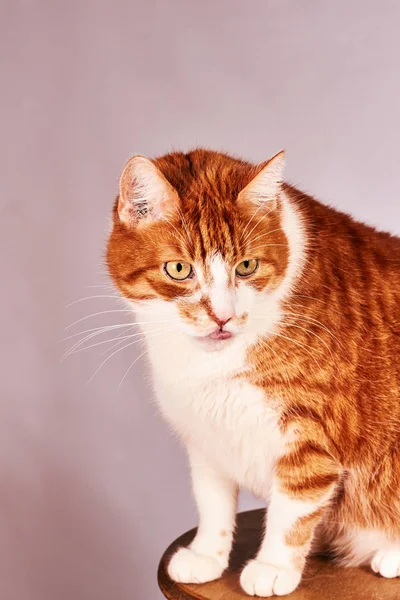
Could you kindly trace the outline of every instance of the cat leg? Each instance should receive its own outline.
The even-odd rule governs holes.
[[[231,550],[237,503],[237,486],[214,468],[197,450],[189,449],[189,453],[193,490],[199,514],[199,526],[196,536],[188,548],[180,548],[173,556],[168,567],[168,573],[173,580],[185,583],[202,583],[219,578],[228,565],[229,555]]]
[[[278,460],[272,488],[272,493],[267,515],[266,532],[258,555],[245,566],[240,578],[242,588],[250,595],[265,597],[288,594],[298,586],[310,548],[314,530],[321,518],[325,507],[332,497],[339,478],[339,469],[329,456],[323,449],[316,445],[302,443],[292,448]]]

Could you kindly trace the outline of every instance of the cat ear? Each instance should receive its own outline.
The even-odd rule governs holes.
[[[131,158],[126,165],[120,179],[120,193],[118,203],[118,212],[120,220],[127,226],[136,226],[141,219],[161,219],[169,213],[178,202],[178,195],[176,191],[153,162],[144,156],[136,155]]]
[[[239,204],[244,203],[252,202],[258,205],[265,202],[271,203],[272,202],[276,203],[277,198],[281,189],[285,164],[285,151],[282,150],[266,162],[258,173],[240,193],[237,200]]]

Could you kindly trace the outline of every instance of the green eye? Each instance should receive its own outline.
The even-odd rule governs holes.
[[[172,261],[164,264],[164,270],[168,276],[174,280],[183,281],[189,278],[192,273],[192,268],[190,264],[186,262],[182,261]]]
[[[236,274],[240,277],[246,277],[252,275],[256,270],[258,266],[258,260],[256,259],[246,259],[237,265],[236,270]]]

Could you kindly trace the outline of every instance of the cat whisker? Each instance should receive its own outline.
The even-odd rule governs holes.
[[[174,232],[170,231],[169,230],[168,235],[169,235],[176,239],[179,243],[186,247],[186,242],[181,238],[177,236]]]
[[[261,203],[249,219],[247,223],[247,224],[243,230],[241,236],[242,241],[245,233],[247,229],[253,220],[254,218],[261,209],[263,205]],[[250,233],[251,235],[251,232]]]
[[[282,371],[288,385],[289,387],[290,383],[290,382],[287,371],[284,365],[284,363],[282,359],[276,351],[269,345],[265,339],[266,338],[262,338],[259,342],[260,344],[265,345],[268,349],[270,351],[274,354],[279,361],[279,362],[282,366]]]
[[[305,346],[296,340],[293,339],[280,333],[270,331],[269,334],[286,340],[300,347],[315,361],[319,368],[321,370],[321,366],[315,358],[315,357],[310,350],[310,349]]]
[[[119,345],[122,342],[120,341],[114,344],[109,348],[107,348],[103,353],[102,351],[101,356],[105,355],[108,352]],[[158,332],[158,331],[162,332],[166,330],[168,330],[168,328],[162,328],[162,329],[147,331],[145,333],[146,337],[149,334]],[[121,334],[114,339],[116,339],[120,338],[121,340],[125,339],[121,337]],[[136,334],[134,335],[139,335],[137,334]]]
[[[127,376],[133,367],[139,360],[141,358],[149,352],[149,348],[146,348],[144,352],[139,355],[131,364],[123,376],[119,384],[118,385],[117,390],[119,390]]]
[[[185,219],[182,211],[180,207],[177,207],[178,213],[180,216],[182,223],[183,226],[186,232],[190,245],[193,245],[193,242],[188,229],[187,223]]]
[[[309,299],[324,305],[324,308],[328,306],[329,304],[329,311],[331,311],[339,315],[342,315],[342,312],[337,309],[333,307],[325,300],[307,295],[299,294],[295,293],[291,293],[291,297],[297,297]],[[295,306],[300,306],[298,307],[304,308],[304,306],[299,302],[295,303],[295,302],[291,303]]]
[[[65,329],[69,329],[75,325],[89,318],[90,318],[104,314],[115,313],[119,313],[132,314],[132,310],[130,309],[114,309],[112,310],[101,311],[94,313],[93,313],[82,318],[67,326]],[[142,322],[137,322],[137,324],[149,324],[152,322],[150,321],[140,321]],[[168,322],[166,321],[158,321],[161,322]]]
[[[330,354],[333,359],[333,357],[332,350],[323,338],[311,330],[303,327],[292,322],[290,322],[286,324],[290,327],[294,327],[314,336],[321,341],[321,342],[326,348]]]
[[[246,236],[243,242],[243,243],[247,243],[248,238],[249,238],[252,233],[261,222],[274,210],[272,209],[271,209],[261,217]],[[253,215],[252,219],[256,214],[257,214],[260,209],[260,208],[264,208],[264,206],[265,205],[261,204],[260,205]]]
[[[291,296],[293,296],[305,298],[313,300],[318,302],[321,303],[325,304],[325,301],[315,297],[308,295],[300,294],[296,293],[292,293]]]
[[[90,378],[87,383],[87,385],[93,380],[96,375],[100,370],[113,356],[127,348],[132,346],[138,343],[143,341],[145,338],[141,338],[141,339],[130,342],[129,343],[114,351],[103,361]],[[148,336],[147,335],[147,339],[151,339],[152,337],[156,337],[162,335],[163,332],[159,332],[159,333]],[[168,328],[166,328],[167,332]]]
[[[149,352],[151,346],[148,346],[143,353],[140,354],[131,364],[125,373],[120,382],[117,388],[118,391],[126,378],[133,367],[139,360],[141,358]],[[172,330],[172,328],[168,328],[164,331],[167,332]]]
[[[65,308],[68,308],[74,305],[87,300],[96,299],[103,299],[107,298],[107,299],[111,298],[115,300],[121,300],[121,297],[117,295],[95,295],[91,296],[88,296],[80,298],[68,304],[67,304]]]
[[[111,330],[107,328],[103,328],[102,330],[95,332],[92,333],[88,335],[74,343],[70,349],[62,356],[61,360],[65,360],[70,354],[74,353],[75,350],[81,346],[86,342],[95,337],[101,335]]]
[[[121,344],[121,341],[117,341],[116,343],[112,345],[112,346],[101,353],[101,357],[102,356],[106,354],[114,348],[119,347],[117,346]],[[113,339],[115,339],[124,340],[125,338],[126,331],[124,331]]]
[[[110,348],[108,348],[104,354],[121,343],[124,340],[131,339],[135,337],[141,336],[142,338],[146,338],[146,333],[141,331],[118,338],[118,337],[100,341],[85,347],[81,348],[69,353],[69,355],[78,353],[100,345],[105,345],[103,344],[111,343],[118,340],[117,344],[115,344]],[[163,330],[155,330],[154,333],[159,331]],[[149,332],[152,333],[154,332]]]
[[[137,326],[144,325],[142,324],[170,323],[170,320],[154,320],[150,321],[138,321],[132,322],[125,324],[120,324],[101,327],[94,328],[68,336],[61,341],[67,340],[82,334],[89,333],[89,335],[87,335],[73,344],[71,348],[63,355],[61,360],[65,359],[87,341],[95,337],[114,330],[119,328],[132,329]]]
[[[261,246],[253,247],[250,249],[253,251],[261,248],[268,247],[284,247],[288,248],[288,245],[286,244],[266,244]]]
[[[81,322],[87,319],[101,315],[105,314],[116,313],[131,313],[132,311],[128,309],[114,309],[110,310],[106,310],[93,313],[85,316],[75,321],[69,325],[64,328],[67,330],[71,328]]]
[[[163,219],[164,220],[168,222],[169,224],[174,230],[178,236],[178,238],[182,244],[186,247],[186,241],[182,235],[179,231],[168,218],[169,217],[164,216]],[[172,233],[171,231],[170,233]]]
[[[59,340],[59,343],[63,342],[74,337],[76,337],[82,334],[90,333],[96,331],[102,332],[108,330],[109,330],[126,327],[130,327],[133,323],[128,323],[124,324],[119,324],[106,326],[102,326],[89,329],[72,334],[63,338],[63,339]]]
[[[86,289],[96,289],[94,288],[100,289],[104,289],[111,292],[111,291],[115,291],[115,289],[113,285],[111,284],[101,284],[97,285],[87,285],[83,287]]]
[[[287,312],[282,313],[285,317],[284,323],[288,318],[292,318],[296,321],[300,319],[300,320],[304,320],[320,327],[335,339],[336,341],[340,342],[337,337],[333,334],[331,330],[327,328],[324,324],[316,319],[310,317],[299,313]],[[270,318],[268,314],[264,316],[257,316],[254,318],[261,319],[266,319]]]
[[[252,244],[259,239],[266,236],[266,235],[270,235],[276,232],[281,231],[282,231],[281,228],[276,228],[276,229],[265,232],[257,236],[251,240],[247,242],[248,246]]]
[[[76,300],[66,305],[66,308],[85,301],[93,299],[111,299],[116,300],[120,302],[124,300],[120,295],[105,295],[101,294],[97,295],[83,297]],[[158,309],[154,310],[151,306],[148,306],[148,301],[132,300],[133,308],[139,305],[141,312],[144,308],[148,312],[152,314],[159,314],[160,316],[167,315],[167,313]]]
[[[334,338],[334,339],[340,343],[339,339],[335,336],[329,328],[320,321],[312,317],[300,313],[288,312],[283,312],[282,314],[286,316],[292,317],[292,316],[300,319],[308,321],[317,325],[323,329]]]

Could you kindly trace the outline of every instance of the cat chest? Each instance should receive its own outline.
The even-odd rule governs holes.
[[[248,489],[257,495],[265,497],[268,493],[273,469],[277,457],[283,449],[284,440],[279,428],[277,412],[272,408],[272,401],[266,397],[262,390],[250,384],[235,380],[221,381],[215,379],[208,381],[200,381],[177,385],[158,386],[158,394],[161,410],[186,443],[195,445],[207,458],[210,462],[240,485]]]

